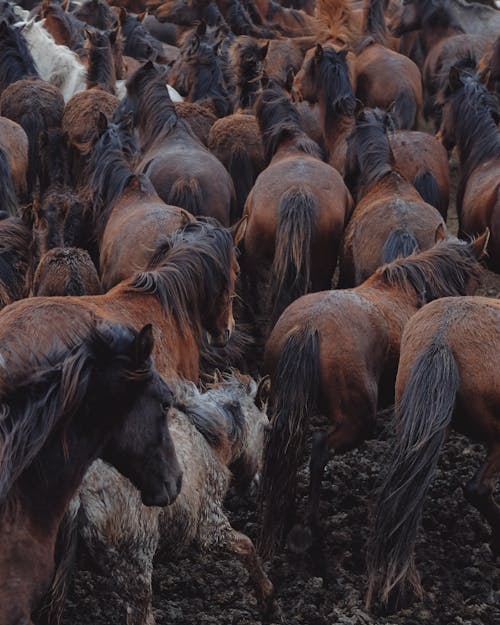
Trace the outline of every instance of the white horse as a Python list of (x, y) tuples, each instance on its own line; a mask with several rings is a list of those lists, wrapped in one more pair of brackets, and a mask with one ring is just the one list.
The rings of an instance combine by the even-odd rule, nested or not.
[(32, 55), (41, 78), (60, 89), (66, 103), (75, 93), (86, 89), (86, 70), (76, 54), (66, 46), (57, 44), (51, 34), (43, 26), (45, 19), (36, 22), (32, 19), (26, 22), (20, 22), (15, 25), (20, 27)]

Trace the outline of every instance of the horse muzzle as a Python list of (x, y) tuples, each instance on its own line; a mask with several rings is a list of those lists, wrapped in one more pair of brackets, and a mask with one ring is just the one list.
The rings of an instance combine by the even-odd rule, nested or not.
[(162, 488), (152, 491), (141, 490), (141, 501), (146, 506), (151, 506), (164, 507), (170, 505), (175, 501), (181, 490), (182, 486), (182, 473), (181, 471), (175, 480), (170, 479), (163, 482)]

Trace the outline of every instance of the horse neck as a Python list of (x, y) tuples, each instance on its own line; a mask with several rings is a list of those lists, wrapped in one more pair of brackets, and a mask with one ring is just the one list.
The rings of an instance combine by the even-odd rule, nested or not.
[(147, 98), (141, 98), (139, 105), (139, 110), (141, 111), (139, 125), (138, 129), (139, 133), (141, 147), (144, 152), (155, 143), (164, 141), (173, 131), (177, 130), (189, 134), (185, 129), (183, 125), (178, 123), (178, 117), (174, 105), (169, 98), (163, 103), (161, 111), (155, 111), (149, 103)]
[(91, 46), (89, 53), (88, 62), (87, 89), (98, 86), (109, 92), (114, 94), (116, 82), (116, 74), (113, 55), (110, 46), (102, 47)]
[(368, 192), (373, 185), (376, 184), (393, 171), (393, 167), (392, 163), (393, 157), (392, 152), (387, 135), (379, 129), (377, 129), (377, 135), (374, 140), (367, 141), (365, 145), (363, 141), (358, 145), (358, 150), (357, 157), (359, 165), (360, 175), (360, 192), (359, 197), (363, 197), (364, 194)]
[(463, 30), (457, 25), (451, 24), (447, 26), (436, 24), (431, 20), (425, 24), (421, 31), (421, 35), (424, 51), (427, 54), (437, 44), (447, 38), (455, 35), (462, 34)]
[[(500, 158), (500, 134), (488, 110), (475, 107), (469, 107), (467, 111), (467, 119), (469, 123), (465, 126), (461, 121), (457, 120), (456, 126), (458, 133), (457, 140), (457, 144), (461, 166), (463, 183), (467, 180), (473, 171), (481, 164), (495, 158)], [(469, 132), (464, 132), (466, 126), (468, 128)]]

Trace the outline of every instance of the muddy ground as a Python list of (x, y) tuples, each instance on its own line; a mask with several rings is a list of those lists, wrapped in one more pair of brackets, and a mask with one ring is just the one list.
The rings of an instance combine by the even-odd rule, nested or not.
[[(322, 579), (310, 558), (285, 552), (275, 558), (269, 569), (286, 625), (383, 625), (387, 623), (402, 625), (500, 625), (500, 568), (492, 556), (488, 545), (489, 529), (477, 512), (466, 503), (461, 489), (481, 464), (484, 454), (481, 447), (453, 433), (448, 439), (425, 506), (423, 524), (416, 550), (417, 562), (425, 591), (425, 601), (390, 617), (374, 616), (364, 610), (364, 596), (366, 588), (365, 563), (365, 548), (378, 476), (391, 442), (390, 435), (382, 434), (379, 439), (367, 442), (360, 449), (330, 461), (323, 484), (321, 508), (325, 531), (326, 576)], [(245, 571), (233, 557), (223, 554), (202, 554), (193, 549), (176, 561), (156, 563), (154, 579), (154, 613), (158, 625), (257, 625), (261, 622)], [(63, 620), (64, 625), (126, 625), (125, 618), (113, 612), (110, 601), (102, 595), (103, 577), (82, 567), (76, 576)], [(255, 503), (232, 494), (228, 499), (227, 506), (233, 526), (255, 539), (257, 532), (257, 519)], [(480, 293), (500, 298), (500, 276), (488, 273)], [(306, 471), (302, 471), (299, 489), (299, 507), (304, 506), (307, 484)], [(449, 220), (450, 228), (456, 232), (456, 215), (452, 208)]]

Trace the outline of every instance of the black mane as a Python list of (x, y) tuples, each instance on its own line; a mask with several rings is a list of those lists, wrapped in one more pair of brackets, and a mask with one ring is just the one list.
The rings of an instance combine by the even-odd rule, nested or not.
[(26, 42), (19, 29), (9, 25), (4, 19), (0, 23), (0, 92), (8, 86), (16, 81), (28, 78), (40, 78), (33, 58)]

